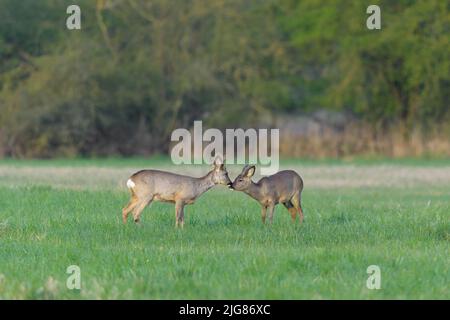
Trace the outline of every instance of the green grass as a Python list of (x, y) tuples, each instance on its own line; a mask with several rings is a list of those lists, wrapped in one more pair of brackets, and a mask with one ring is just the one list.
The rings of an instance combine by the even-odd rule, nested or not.
[[(170, 157), (163, 155), (151, 156), (153, 157), (115, 158), (84, 158), (62, 159), (29, 159), (21, 160), (10, 158), (0, 159), (0, 165), (4, 165), (20, 167), (26, 166), (47, 167), (65, 167), (69, 166), (74, 167), (92, 166), (103, 167), (122, 167), (127, 166), (136, 167), (134, 166), (147, 167), (150, 165), (157, 166), (165, 166), (171, 163)], [(368, 165), (402, 165), (426, 167), (438, 167), (450, 165), (450, 158), (429, 158), (425, 157), (419, 158), (402, 158), (394, 159), (383, 157), (351, 157), (353, 158), (341, 159), (326, 158), (324, 159), (295, 159), (287, 158), (281, 159), (281, 164), (285, 166), (294, 165), (310, 166), (325, 165), (357, 165), (361, 166)]]
[[(174, 210), (171, 204), (154, 203), (144, 211), (142, 225), (122, 224), (120, 210), (129, 199), (126, 191), (108, 190), (104, 191), (57, 189), (50, 186), (1, 186), (0, 194), (0, 298), (50, 299), (55, 298), (221, 299), (380, 299), (393, 298), (420, 299), (425, 298), (450, 299), (450, 268), (449, 252), (450, 230), (450, 195), (448, 187), (444, 187), (307, 189), (303, 192), (305, 219), (304, 225), (293, 225), (286, 210), (278, 205), (272, 226), (261, 224), (259, 204), (242, 193), (230, 191), (222, 187), (211, 190), (186, 210), (186, 225), (184, 230), (174, 229)], [(81, 269), (82, 290), (66, 289), (66, 267), (77, 264)], [(381, 269), (381, 290), (366, 289), (368, 265), (378, 265)]]
[(170, 157), (163, 155), (158, 155), (147, 158), (143, 157), (125, 158), (78, 158), (68, 159), (64, 158), (60, 159), (28, 159), (20, 160), (12, 158), (8, 158), (0, 159), (0, 165), (5, 165), (19, 167), (29, 166), (42, 167), (84, 167), (88, 166), (105, 167), (109, 167), (140, 166), (145, 167), (150, 165), (157, 166), (164, 166), (170, 163)]

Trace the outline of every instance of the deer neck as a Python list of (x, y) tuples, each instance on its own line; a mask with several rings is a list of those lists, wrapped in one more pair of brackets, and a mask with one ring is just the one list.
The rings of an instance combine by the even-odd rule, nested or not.
[(205, 176), (197, 179), (197, 191), (198, 195), (200, 195), (212, 188), (215, 184), (212, 178), (212, 176), (211, 172)]
[(246, 191), (245, 189), (245, 193), (246, 193), (254, 199), (259, 201), (261, 198), (261, 187), (259, 184), (255, 183), (252, 181), (250, 185)]

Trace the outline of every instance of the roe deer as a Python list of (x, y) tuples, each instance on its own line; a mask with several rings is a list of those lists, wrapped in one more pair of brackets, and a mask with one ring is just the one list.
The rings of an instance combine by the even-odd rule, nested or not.
[(214, 164), (214, 168), (204, 177), (198, 178), (187, 176), (156, 170), (142, 170), (132, 175), (127, 182), (127, 186), (131, 193), (131, 198), (128, 204), (122, 211), (123, 222), (126, 223), (128, 214), (133, 211), (134, 222), (138, 223), (142, 212), (145, 207), (153, 201), (158, 201), (175, 203), (176, 225), (184, 226), (184, 205), (191, 204), (202, 194), (217, 184), (230, 185), (232, 184), (221, 158), (216, 157)]
[(230, 187), (235, 190), (242, 191), (249, 195), (260, 203), (262, 207), (262, 220), (265, 224), (267, 208), (268, 209), (270, 222), (272, 222), (274, 208), (276, 204), (281, 203), (287, 208), (291, 215), (292, 221), (295, 222), (298, 213), (301, 224), (303, 220), (303, 213), (301, 205), (301, 193), (303, 189), (303, 180), (295, 171), (289, 170), (281, 171), (275, 174), (261, 179), (255, 184), (251, 179), (255, 172), (255, 166), (246, 165), (241, 172), (236, 178)]

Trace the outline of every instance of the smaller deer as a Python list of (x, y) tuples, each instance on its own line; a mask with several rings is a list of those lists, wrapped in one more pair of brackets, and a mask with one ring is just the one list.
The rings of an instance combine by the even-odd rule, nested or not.
[(295, 224), (297, 213), (301, 224), (304, 217), (301, 205), (301, 193), (303, 189), (303, 180), (295, 171), (289, 170), (281, 171), (275, 174), (261, 179), (255, 184), (251, 179), (255, 172), (255, 166), (246, 165), (241, 172), (236, 178), (230, 187), (232, 189), (244, 192), (259, 202), (262, 207), (262, 220), (265, 224), (267, 211), (268, 209), (270, 221), (272, 224), (274, 207), (280, 202), (287, 208), (291, 215), (292, 220)]
[(145, 207), (153, 201), (158, 201), (175, 203), (176, 226), (184, 227), (184, 205), (191, 204), (201, 195), (217, 184), (221, 184), (230, 186), (231, 182), (222, 160), (220, 157), (216, 157), (213, 169), (203, 177), (198, 178), (187, 176), (156, 170), (142, 170), (132, 175), (127, 182), (127, 186), (131, 193), (131, 198), (128, 204), (122, 211), (123, 222), (126, 223), (128, 214), (133, 211), (134, 222), (138, 223), (142, 212)]

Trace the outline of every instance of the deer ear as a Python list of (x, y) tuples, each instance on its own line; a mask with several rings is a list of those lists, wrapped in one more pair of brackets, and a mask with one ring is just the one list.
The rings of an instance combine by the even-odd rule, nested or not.
[(223, 165), (223, 160), (221, 156), (216, 156), (215, 160), (214, 161), (214, 165), (215, 167), (219, 167), (219, 166)]
[(254, 175), (255, 171), (255, 166), (252, 166), (248, 168), (246, 172), (246, 176), (248, 177), (252, 177)]
[(250, 166), (249, 165), (245, 165), (242, 170), (241, 175), (244, 176), (245, 176)]

